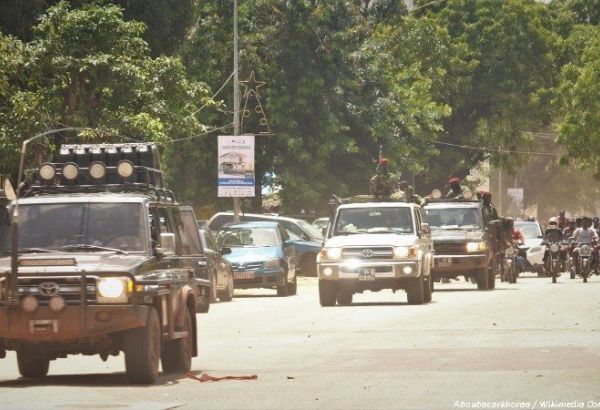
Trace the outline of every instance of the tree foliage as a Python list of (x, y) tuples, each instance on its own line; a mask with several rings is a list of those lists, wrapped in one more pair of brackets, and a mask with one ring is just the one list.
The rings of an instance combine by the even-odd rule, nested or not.
[[(89, 128), (79, 134), (89, 138), (116, 140), (120, 139), (150, 141), (165, 143), (174, 137), (202, 131), (204, 127), (195, 117), (189, 115), (198, 105), (211, 103), (207, 87), (202, 83), (188, 79), (184, 66), (179, 59), (166, 57), (150, 58), (147, 44), (141, 37), (145, 29), (144, 23), (123, 20), (122, 10), (118, 6), (90, 4), (73, 9), (64, 1), (48, 9), (34, 29), (34, 41), (23, 44), (11, 38), (3, 38), (1, 58), (8, 58), (13, 66), (4, 77), (13, 75), (8, 82), (13, 88), (4, 93), (0, 116), (0, 132), (9, 144), (0, 146), (3, 155), (14, 152), (16, 144), (25, 138), (48, 129), (68, 127)], [(14, 170), (15, 162), (3, 162), (4, 173)], [(62, 133), (53, 140), (58, 143), (73, 135)]]
[[(548, 4), (532, 0), (489, 0), (415, 1), (417, 9), (410, 13), (401, 2), (393, 0), (294, 0), (239, 0), (241, 79), (252, 73), (269, 84), (261, 89), (263, 106), (275, 136), (257, 136), (257, 190), (252, 206), (258, 208), (263, 187), (278, 187), (286, 211), (324, 207), (328, 194), (352, 195), (366, 190), (381, 143), (394, 171), (416, 179), (421, 190), (440, 185), (451, 174), (466, 175), (472, 166), (485, 159), (514, 168), (529, 158), (501, 151), (525, 151), (538, 145), (531, 132), (557, 125), (567, 158), (600, 173), (598, 80), (600, 4), (597, 0), (555, 0)], [(220, 89), (232, 73), (232, 8), (230, 0), (195, 1), (191, 0), (69, 0), (0, 0), (0, 47), (0, 153), (4, 159), (0, 172), (10, 172), (21, 139), (47, 129), (68, 126), (89, 127), (86, 137), (106, 140), (124, 137), (162, 142), (169, 183), (185, 201), (207, 207), (207, 212), (229, 204), (216, 199), (216, 135), (232, 132), (232, 85), (228, 82), (213, 101), (210, 92)], [(254, 133), (261, 127), (254, 113), (244, 120), (243, 132)], [(54, 143), (72, 135), (60, 134)]]

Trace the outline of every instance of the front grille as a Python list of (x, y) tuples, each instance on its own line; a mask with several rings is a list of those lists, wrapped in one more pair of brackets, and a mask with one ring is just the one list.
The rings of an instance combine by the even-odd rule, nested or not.
[(347, 259), (376, 260), (387, 259), (393, 259), (393, 247), (362, 247), (360, 248), (343, 248), (342, 253), (342, 258)]
[(244, 272), (256, 270), (262, 267), (264, 263), (260, 262), (251, 262), (253, 263), (239, 264), (232, 264), (233, 270), (237, 272)]
[[(394, 272), (394, 270), (393, 266), (376, 266), (374, 267), (369, 267), (366, 269), (372, 269), (377, 273), (390, 273)], [(349, 268), (341, 267), (340, 270), (345, 273), (358, 273), (362, 272), (365, 268)]]
[[(36, 297), (40, 306), (47, 306), (51, 296), (44, 295), (40, 290), (40, 286), (44, 283), (53, 283), (59, 286), (56, 295), (64, 298), (67, 305), (79, 305), (81, 302), (82, 282), (84, 277), (76, 276), (70, 277), (29, 277), (19, 278), (19, 296), (21, 300), (28, 295), (32, 295)], [(97, 280), (93, 277), (86, 277), (85, 287), (85, 300), (87, 304), (96, 304), (96, 286)]]
[(468, 253), (466, 249), (466, 243), (440, 243), (434, 241), (434, 249), (437, 255), (459, 255)]

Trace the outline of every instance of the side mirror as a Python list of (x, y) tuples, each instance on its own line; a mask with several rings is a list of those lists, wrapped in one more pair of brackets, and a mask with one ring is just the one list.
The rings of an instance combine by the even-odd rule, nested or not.
[(227, 255), (232, 253), (232, 252), (231, 248), (225, 247), (224, 247), (220, 249), (220, 253), (223, 255)]
[(157, 248), (157, 251), (163, 256), (170, 256), (175, 254), (175, 250), (176, 246), (175, 241), (175, 234), (171, 233), (160, 233), (160, 247)]
[(431, 229), (428, 223), (421, 223), (420, 229), (422, 234), (427, 236), (431, 235)]

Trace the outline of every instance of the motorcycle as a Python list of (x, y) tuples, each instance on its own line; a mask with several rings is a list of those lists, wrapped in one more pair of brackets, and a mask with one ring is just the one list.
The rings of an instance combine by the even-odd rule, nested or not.
[[(589, 244), (580, 244), (574, 249), (578, 250), (578, 260), (576, 261), (579, 275), (583, 278), (583, 282), (587, 283), (589, 275), (591, 274), (593, 258), (592, 254), (593, 250), (593, 246)], [(574, 278), (575, 274), (573, 271), (571, 274), (571, 278)]]
[(545, 265), (545, 269), (547, 274), (552, 277), (552, 283), (556, 283), (559, 275), (560, 277), (561, 263), (560, 257), (561, 253), (561, 244), (557, 242), (554, 242), (546, 244), (547, 254)]
[(502, 270), (501, 280), (505, 282), (513, 283), (517, 283), (517, 260), (518, 252), (514, 244), (505, 249)]

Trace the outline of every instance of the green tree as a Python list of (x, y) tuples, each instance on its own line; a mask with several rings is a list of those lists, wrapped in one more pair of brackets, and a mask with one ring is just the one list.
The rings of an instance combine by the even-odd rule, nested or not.
[[(440, 30), (445, 30), (449, 36), (449, 46), (453, 52), (444, 68), (448, 71), (444, 83), (446, 87), (438, 88), (439, 94), (435, 95), (436, 100), (447, 103), (452, 109), (452, 114), (444, 123), (444, 132), (440, 142), (481, 147), (481, 151), (444, 148), (441, 156), (430, 163), (430, 171), (420, 180), (425, 186), (438, 185), (452, 173), (465, 176), (473, 165), (486, 158), (512, 165), (516, 157), (497, 154), (497, 148), (516, 150), (528, 147), (531, 141), (524, 131), (535, 130), (552, 120), (547, 115), (547, 106), (535, 101), (540, 90), (552, 87), (554, 77), (552, 47), (554, 36), (548, 27), (549, 13), (546, 5), (530, 0), (457, 0), (449, 2), (442, 2), (426, 7), (417, 13), (433, 19)], [(428, 3), (420, 0), (417, 4)]]
[[(142, 38), (145, 27), (142, 23), (125, 21), (121, 10), (118, 6), (90, 4), (73, 10), (66, 1), (55, 6), (50, 7), (34, 29), (35, 39), (24, 46), (23, 52), (26, 57), (16, 63), (16, 71), (23, 74), (18, 87), (10, 91), (4, 98), (0, 114), (0, 133), (10, 144), (0, 146), (0, 150), (14, 151), (13, 147), (26, 137), (47, 129), (70, 126), (91, 128), (88, 132), (80, 133), (89, 138), (118, 140), (124, 138), (167, 143), (170, 139), (202, 132), (206, 128), (191, 114), (202, 104), (212, 104), (206, 84), (188, 80), (183, 64), (179, 59), (166, 57), (150, 58), (147, 44)], [(57, 144), (73, 134), (62, 134), (53, 139)], [(3, 163), (3, 173), (15, 163)]]

